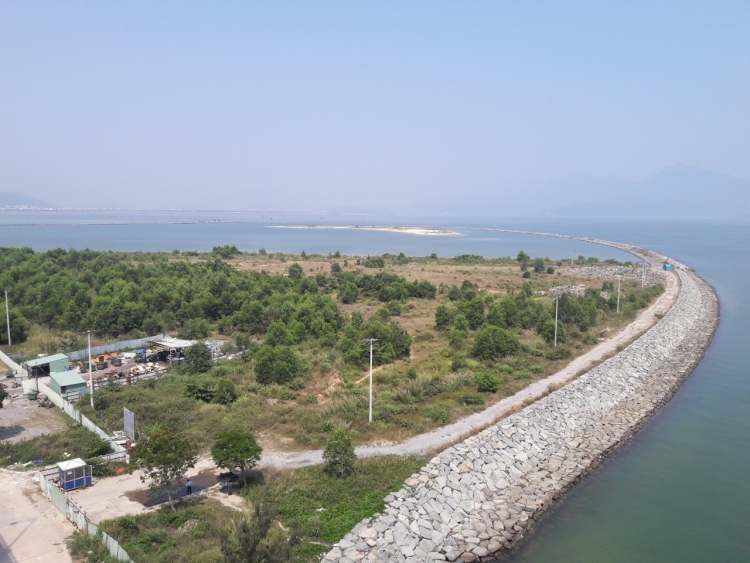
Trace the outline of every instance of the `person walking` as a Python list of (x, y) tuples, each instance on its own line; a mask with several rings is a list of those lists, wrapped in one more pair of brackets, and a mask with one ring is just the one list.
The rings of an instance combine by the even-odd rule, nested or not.
[(189, 479), (186, 484), (187, 494), (187, 495), (191, 495), (192, 494), (192, 490), (193, 482)]

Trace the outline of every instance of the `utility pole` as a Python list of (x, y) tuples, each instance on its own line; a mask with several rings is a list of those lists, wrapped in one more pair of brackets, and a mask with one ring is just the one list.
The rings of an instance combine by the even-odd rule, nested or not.
[(645, 275), (646, 267), (647, 263), (645, 257), (644, 259), (642, 273), (642, 290), (645, 286)]
[(11, 333), (9, 316), (8, 295), (8, 291), (4, 290), (5, 295), (6, 315), (7, 334), (8, 338), (8, 346), (11, 346)]
[(574, 250), (571, 250), (571, 268), (573, 267), (574, 257)]
[(85, 332), (88, 338), (88, 352), (89, 374), (90, 396), (90, 405), (93, 410), (94, 407), (94, 398), (93, 400), (94, 388), (92, 370), (91, 343), (91, 333), (95, 331), (89, 330)]
[(372, 416), (373, 394), (373, 343), (379, 339), (369, 338), (371, 339), (364, 339), (362, 340), (370, 343), (370, 363), (369, 386), (369, 418), (368, 416), (369, 423), (372, 423)]
[(620, 301), (620, 294), (621, 280), (621, 276), (618, 276), (618, 285), (617, 304), (617, 311), (616, 311), (619, 315)]
[(554, 346), (555, 348), (557, 344), (558, 322), (558, 311), (559, 299), (559, 295), (556, 296), (555, 318), (554, 340)]

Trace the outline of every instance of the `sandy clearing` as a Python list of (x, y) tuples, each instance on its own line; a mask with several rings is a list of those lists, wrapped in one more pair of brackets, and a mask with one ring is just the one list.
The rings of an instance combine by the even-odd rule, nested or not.
[(0, 488), (3, 492), (0, 502), (0, 563), (42, 563), (52, 561), (59, 563), (68, 563), (72, 561), (65, 546), (65, 539), (75, 531), (74, 527), (43, 495), (35, 478), (36, 473), (22, 473), (0, 470)]

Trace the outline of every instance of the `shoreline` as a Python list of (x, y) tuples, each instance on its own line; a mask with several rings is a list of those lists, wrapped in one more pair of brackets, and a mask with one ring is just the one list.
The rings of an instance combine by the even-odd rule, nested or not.
[[(682, 281), (679, 295), (670, 312), (623, 350), (561, 388), (494, 425), (436, 455), (418, 474), (413, 475), (399, 492), (387, 496), (385, 513), (361, 522), (322, 559), (328, 563), (347, 557), (352, 560), (411, 561), (453, 560), (494, 562), (497, 556), (515, 549), (535, 522), (544, 516), (558, 499), (626, 443), (672, 397), (702, 359), (713, 338), (720, 320), (720, 304), (712, 287), (689, 268), (672, 260)], [(625, 250), (653, 264), (667, 257), (631, 245), (587, 239)]]
[(376, 231), (415, 235), (422, 236), (462, 236), (460, 232), (440, 229), (432, 229), (423, 227), (403, 226), (370, 226), (348, 225), (267, 225), (268, 228), (295, 229), (331, 229), (354, 230)]

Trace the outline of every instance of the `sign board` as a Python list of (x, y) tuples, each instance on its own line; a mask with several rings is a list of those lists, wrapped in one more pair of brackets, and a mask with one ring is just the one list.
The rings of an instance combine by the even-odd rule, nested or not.
[(134, 413), (130, 411), (126, 408), (123, 408), (124, 420), (124, 432), (126, 436), (132, 440), (136, 440), (135, 431), (135, 417)]

